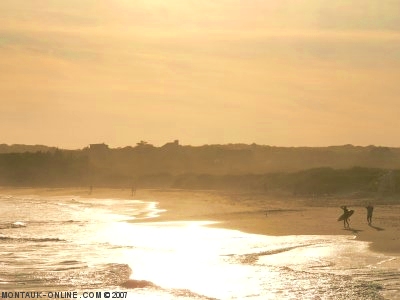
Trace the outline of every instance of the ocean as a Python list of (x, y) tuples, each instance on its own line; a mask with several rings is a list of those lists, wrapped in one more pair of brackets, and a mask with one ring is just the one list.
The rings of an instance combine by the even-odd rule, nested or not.
[(398, 257), (371, 252), (368, 248), (368, 243), (355, 240), (353, 236), (270, 236), (250, 234), (238, 231), (212, 227), (210, 221), (198, 222), (190, 221), (158, 222), (156, 217), (164, 212), (157, 206), (157, 199), (146, 201), (127, 199), (100, 199), (71, 196), (46, 197), (31, 195), (24, 196), (0, 195), (0, 298), (15, 299), (27, 298), (60, 299), (241, 299), (400, 299), (400, 261)]

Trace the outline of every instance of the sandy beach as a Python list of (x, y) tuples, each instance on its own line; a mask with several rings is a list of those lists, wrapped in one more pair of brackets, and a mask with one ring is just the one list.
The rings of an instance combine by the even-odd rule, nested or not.
[[(354, 236), (359, 240), (370, 242), (370, 248), (374, 251), (392, 255), (400, 255), (400, 238), (398, 233), (400, 226), (400, 204), (386, 203), (376, 203), (369, 199), (309, 199), (274, 197), (265, 195), (248, 193), (234, 193), (215, 191), (159, 190), (138, 190), (133, 196), (130, 189), (116, 189), (94, 188), (90, 195), (88, 188), (44, 188), (40, 189), (32, 188), (0, 188), (0, 194), (56, 196), (65, 195), (105, 199), (110, 198), (145, 200), (158, 202), (158, 208), (164, 210), (157, 219), (149, 219), (149, 222), (162, 221), (195, 220), (216, 221), (214, 226), (242, 231), (248, 233), (277, 236), (282, 235), (349, 235)], [(345, 205), (356, 211), (350, 220), (350, 228), (344, 230), (343, 223), (336, 220), (343, 213), (339, 205)], [(367, 224), (365, 207), (367, 203), (372, 203), (375, 207), (371, 226)]]

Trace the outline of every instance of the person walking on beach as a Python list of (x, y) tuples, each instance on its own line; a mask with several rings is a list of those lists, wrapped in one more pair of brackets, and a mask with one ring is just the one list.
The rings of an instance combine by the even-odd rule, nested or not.
[(344, 211), (343, 216), (344, 228), (348, 228), (349, 227), (349, 223), (348, 219), (349, 215), (349, 211), (346, 206), (341, 206), (341, 207), (343, 210)]
[(366, 207), (367, 211), (367, 221), (370, 226), (372, 222), (372, 216), (374, 207), (370, 205), (369, 205)]

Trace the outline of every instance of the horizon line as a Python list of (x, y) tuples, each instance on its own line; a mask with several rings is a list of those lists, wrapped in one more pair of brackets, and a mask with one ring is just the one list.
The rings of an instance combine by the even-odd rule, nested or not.
[(156, 148), (161, 148), (167, 145), (174, 145), (182, 147), (193, 147), (216, 146), (233, 146), (237, 145), (246, 146), (258, 146), (262, 147), (285, 148), (321, 148), (344, 147), (357, 147), (366, 148), (370, 147), (381, 148), (400, 148), (400, 146), (388, 146), (371, 144), (367, 145), (342, 144), (335, 144), (323, 146), (299, 145), (286, 146), (255, 143), (256, 142), (250, 143), (239, 142), (225, 143), (202, 144), (196, 145), (175, 143), (179, 140), (165, 143), (162, 145), (156, 145), (146, 141), (142, 140), (135, 145), (115, 146), (111, 146), (105, 142), (97, 143), (90, 143), (80, 148), (67, 147), (53, 146), (42, 144), (31, 144), (15, 143), (11, 144), (5, 143), (0, 143), (0, 146), (5, 146), (9, 147), (16, 146), (39, 147), (55, 148), (61, 150), (83, 150), (86, 148), (90, 148), (91, 145), (104, 145), (111, 149), (121, 149), (130, 147), (134, 148), (138, 147), (141, 142), (145, 143), (142, 145), (147, 145)]

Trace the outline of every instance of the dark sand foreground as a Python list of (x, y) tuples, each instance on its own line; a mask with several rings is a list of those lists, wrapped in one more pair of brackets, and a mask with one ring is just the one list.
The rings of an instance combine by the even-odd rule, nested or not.
[[(71, 195), (83, 197), (132, 199), (156, 201), (160, 209), (166, 210), (156, 220), (148, 219), (152, 222), (158, 221), (197, 220), (218, 221), (214, 226), (238, 230), (249, 233), (269, 235), (351, 235), (360, 240), (370, 242), (371, 250), (393, 255), (400, 255), (400, 201), (395, 204), (389, 204), (367, 199), (327, 199), (307, 199), (275, 197), (250, 193), (235, 193), (208, 191), (156, 190), (139, 190), (133, 197), (130, 189), (94, 189), (90, 195), (87, 189), (74, 188), (66, 189), (18, 189), (0, 188), (0, 194), (17, 195), (39, 195), (46, 196)], [(343, 223), (336, 220), (343, 213), (339, 205), (346, 205), (355, 212), (350, 221), (350, 229), (343, 229)], [(367, 224), (365, 207), (369, 202), (375, 206), (372, 225)]]

